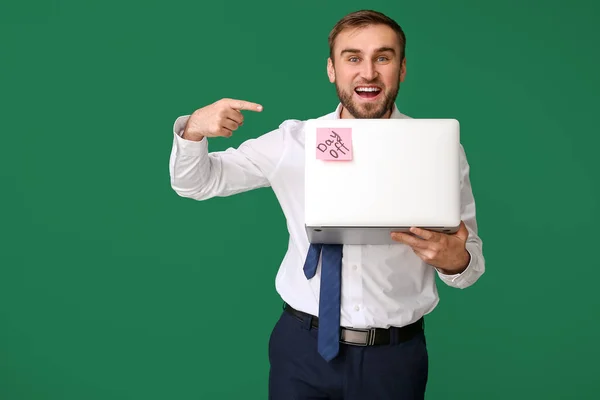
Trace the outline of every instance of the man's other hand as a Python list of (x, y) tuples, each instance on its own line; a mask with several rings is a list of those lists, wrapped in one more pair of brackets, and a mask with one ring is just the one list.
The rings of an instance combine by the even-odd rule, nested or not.
[(410, 228), (410, 233), (395, 232), (391, 234), (393, 240), (410, 246), (415, 253), (426, 263), (438, 268), (442, 272), (448, 274), (454, 274), (462, 272), (466, 269), (470, 261), (470, 255), (466, 249), (466, 242), (468, 238), (468, 231), (463, 221), (461, 221), (458, 231), (452, 234), (442, 233), (414, 227)]

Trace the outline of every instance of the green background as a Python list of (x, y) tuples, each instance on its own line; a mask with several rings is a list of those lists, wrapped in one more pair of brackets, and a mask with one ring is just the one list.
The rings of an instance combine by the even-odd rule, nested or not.
[[(270, 332), (282, 308), (274, 287), (275, 274), (287, 245), (286, 222), (269, 188), (201, 203), (178, 197), (170, 187), (168, 166), (174, 119), (225, 96), (263, 103), (263, 113), (246, 113), (246, 124), (232, 138), (212, 141), (211, 150), (224, 149), (272, 129), (288, 118), (306, 119), (331, 112), (338, 102), (326, 74), (327, 36), (334, 23), (346, 13), (366, 7), (383, 11), (399, 21), (407, 33), (407, 77), (396, 104), (411, 117), (450, 117), (459, 118), (469, 162), (488, 271), (476, 285), (463, 291), (440, 285), (441, 304), (427, 319), (431, 365), (427, 399), (598, 399), (600, 345), (597, 237), (599, 192), (598, 129), (599, 84), (597, 19), (600, 4), (592, 1), (342, 1), (276, 2), (128, 1), (3, 1), (0, 6), (1, 235), (0, 254), (0, 400), (191, 399), (266, 399), (268, 370), (267, 345)], [(258, 248), (265, 240), (274, 242), (269, 253)]]

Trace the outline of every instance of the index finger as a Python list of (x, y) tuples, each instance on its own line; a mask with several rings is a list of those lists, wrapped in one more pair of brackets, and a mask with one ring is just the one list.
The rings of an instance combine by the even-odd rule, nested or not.
[(230, 107), (236, 110), (262, 111), (263, 108), (261, 104), (246, 101), (242, 100), (229, 99), (227, 103)]
[(410, 246), (414, 248), (420, 248), (424, 249), (428, 248), (428, 243), (424, 240), (413, 236), (408, 233), (396, 232), (392, 232), (392, 238), (400, 242)]
[(426, 240), (433, 240), (438, 238), (439, 237), (435, 232), (420, 228), (416, 227), (410, 227), (410, 232)]

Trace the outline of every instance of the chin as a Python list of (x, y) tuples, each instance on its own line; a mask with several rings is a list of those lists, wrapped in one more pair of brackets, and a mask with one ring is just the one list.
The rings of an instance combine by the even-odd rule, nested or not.
[(390, 107), (385, 104), (356, 104), (355, 102), (351, 102), (345, 103), (342, 100), (342, 106), (348, 110), (355, 118), (360, 119), (377, 119), (382, 118), (390, 111)]

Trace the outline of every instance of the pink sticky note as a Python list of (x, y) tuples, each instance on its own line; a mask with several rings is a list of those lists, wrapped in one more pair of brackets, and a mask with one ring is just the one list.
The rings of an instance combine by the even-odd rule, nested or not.
[(347, 161), (352, 160), (352, 128), (317, 128), (317, 140), (316, 153), (317, 159), (328, 161)]

